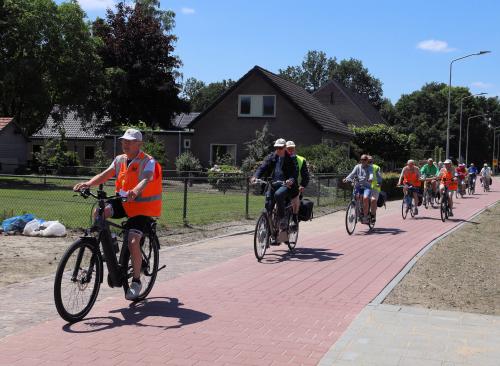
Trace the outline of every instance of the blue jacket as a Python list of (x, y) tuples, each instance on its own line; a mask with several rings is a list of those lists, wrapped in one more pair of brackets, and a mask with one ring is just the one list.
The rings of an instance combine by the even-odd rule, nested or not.
[[(293, 182), (291, 189), (292, 194), (298, 193), (298, 168), (296, 159), (291, 157), (286, 151), (285, 154), (282, 168), (285, 181), (291, 179)], [(273, 152), (267, 156), (257, 170), (255, 174), (256, 178), (268, 177), (272, 176), (275, 167), (279, 157), (275, 152)]]

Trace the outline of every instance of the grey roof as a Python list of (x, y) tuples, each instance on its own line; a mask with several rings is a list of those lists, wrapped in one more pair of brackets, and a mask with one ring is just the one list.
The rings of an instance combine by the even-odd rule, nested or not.
[(321, 91), (322, 89), (331, 85), (335, 86), (351, 103), (351, 105), (340, 105), (334, 104), (331, 108), (334, 114), (338, 116), (344, 123), (350, 123), (359, 126), (383, 123), (385, 123), (380, 114), (364, 95), (358, 93), (346, 87), (336, 80), (330, 80), (319, 89), (312, 94), (315, 95)]
[(284, 78), (258, 66), (255, 66), (214, 102), (194, 119), (188, 127), (192, 127), (207, 113), (219, 103), (253, 73), (259, 73), (277, 89), (309, 119), (315, 123), (323, 130), (349, 136), (352, 136), (353, 134), (340, 119), (333, 114), (311, 94), (300, 86)]
[(183, 113), (175, 116), (172, 122), (173, 127), (183, 129), (187, 127), (200, 113), (198, 112), (192, 112), (188, 114)]
[(90, 127), (86, 127), (82, 120), (78, 116), (76, 112), (70, 110), (60, 124), (56, 124), (52, 116), (49, 116), (45, 125), (43, 128), (31, 136), (31, 138), (56, 138), (60, 137), (59, 128), (60, 127), (64, 128), (65, 132), (65, 137), (68, 139), (79, 139), (83, 140), (100, 139), (104, 137), (104, 134), (97, 133), (95, 128)]

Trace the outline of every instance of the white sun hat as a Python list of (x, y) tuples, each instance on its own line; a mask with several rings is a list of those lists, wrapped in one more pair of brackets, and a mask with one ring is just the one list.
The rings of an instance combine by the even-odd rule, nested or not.
[(274, 144), (274, 147), (284, 147), (286, 146), (286, 142), (285, 139), (281, 138), (280, 138), (276, 140)]
[(142, 141), (142, 134), (139, 130), (131, 128), (130, 128), (126, 130), (123, 136), (119, 137), (119, 139), (123, 139), (133, 141)]
[(290, 140), (286, 142), (286, 146), (287, 148), (290, 147), (294, 147), (296, 146), (294, 142), (295, 141)]

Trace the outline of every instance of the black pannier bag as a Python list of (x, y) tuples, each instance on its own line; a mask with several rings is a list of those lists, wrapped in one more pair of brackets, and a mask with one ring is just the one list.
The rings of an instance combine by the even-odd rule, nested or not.
[(377, 207), (380, 207), (378, 208), (385, 206), (385, 204), (387, 200), (387, 195), (384, 191), (380, 191), (379, 194), (379, 196), (377, 202)]
[(299, 212), (298, 216), (300, 221), (309, 221), (313, 219), (313, 210), (314, 202), (308, 199), (302, 199), (300, 202)]

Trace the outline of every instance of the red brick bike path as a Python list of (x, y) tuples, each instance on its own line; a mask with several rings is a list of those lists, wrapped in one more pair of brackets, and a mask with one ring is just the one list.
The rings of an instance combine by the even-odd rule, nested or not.
[[(69, 326), (59, 319), (46, 322), (0, 340), (0, 365), (133, 365), (137, 364), (206, 365), (212, 364), (245, 365), (315, 365), (335, 342), (365, 305), (373, 299), (420, 249), (432, 240), (470, 217), (484, 207), (500, 199), (500, 192), (481, 193), (472, 197), (456, 200), (455, 219), (442, 223), (439, 218), (439, 210), (425, 210), (422, 206), (418, 218), (402, 220), (399, 205), (393, 205), (394, 209), (380, 215), (374, 232), (368, 235), (366, 226), (360, 225), (353, 236), (347, 236), (343, 223), (330, 224), (327, 216), (302, 225), (296, 255), (289, 257), (285, 247), (272, 247), (261, 264), (256, 262), (252, 251), (252, 238), (248, 235), (223, 239), (248, 242), (249, 254), (200, 271), (191, 273), (167, 282), (158, 283), (147, 301), (133, 305), (124, 300), (119, 288), (115, 297), (98, 303), (85, 320)], [(198, 255), (203, 256), (203, 245), (199, 245)]]

